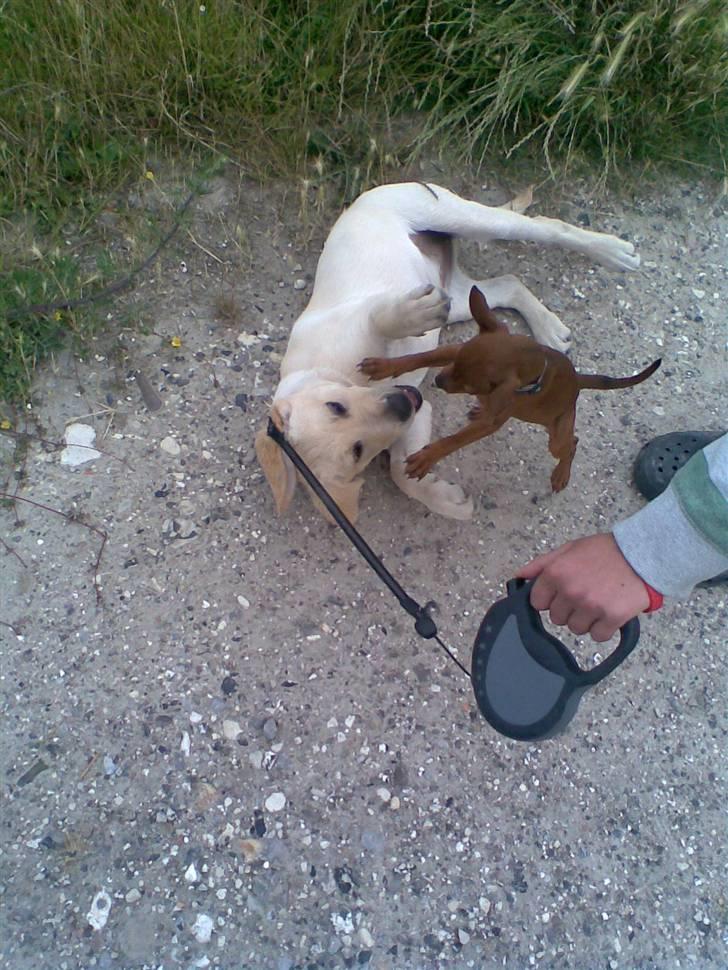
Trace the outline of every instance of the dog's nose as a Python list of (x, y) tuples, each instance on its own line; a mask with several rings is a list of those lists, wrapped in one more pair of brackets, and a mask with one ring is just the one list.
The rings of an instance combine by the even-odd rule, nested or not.
[(385, 395), (384, 399), (386, 410), (397, 419), (403, 422), (408, 420), (412, 416), (413, 412), (419, 410), (422, 403), (422, 397), (419, 391), (415, 388), (411, 386), (397, 386), (396, 390)]

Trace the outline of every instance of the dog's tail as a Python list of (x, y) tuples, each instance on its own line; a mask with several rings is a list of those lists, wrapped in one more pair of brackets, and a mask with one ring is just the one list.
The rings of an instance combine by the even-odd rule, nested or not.
[(601, 390), (625, 388), (639, 384), (651, 376), (661, 365), (662, 359), (658, 359), (634, 376), (622, 378), (615, 378), (603, 375), (593, 374), (577, 374), (578, 386), (580, 390), (587, 389), (596, 389)]

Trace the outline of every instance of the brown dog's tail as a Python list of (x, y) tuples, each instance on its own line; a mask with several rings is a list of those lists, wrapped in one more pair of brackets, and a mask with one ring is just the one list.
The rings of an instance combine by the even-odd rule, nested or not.
[(639, 384), (651, 376), (661, 365), (661, 359), (657, 359), (642, 371), (632, 377), (618, 378), (595, 374), (583, 374), (577, 373), (578, 389), (596, 389), (601, 390), (625, 388)]

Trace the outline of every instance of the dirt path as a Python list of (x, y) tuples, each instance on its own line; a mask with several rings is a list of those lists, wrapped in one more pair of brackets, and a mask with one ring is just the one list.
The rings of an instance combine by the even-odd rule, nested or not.
[[(317, 518), (302, 494), (287, 519), (278, 521), (252, 449), (292, 321), (306, 302), (324, 230), (301, 226), (299, 192), (220, 182), (195, 207), (192, 235), (180, 234), (140, 293), (155, 313), (154, 335), (123, 334), (125, 354), (101, 342), (85, 363), (63, 358), (41, 375), (34, 430), (57, 442), (72, 418), (94, 426), (102, 456), (74, 468), (60, 463), (59, 451), (36, 441), (21, 449), (0, 438), (3, 478), (22, 496), (79, 518), (73, 522), (26, 504), (0, 510), (3, 746), (2, 950), (7, 968), (342, 968), (611, 968), (722, 967), (725, 963), (726, 587), (704, 590), (644, 621), (642, 644), (626, 666), (586, 700), (566, 736), (533, 747), (501, 739), (479, 717), (463, 674), (412, 632), (410, 621), (342, 538)], [(580, 443), (570, 486), (556, 497), (547, 491), (551, 463), (541, 431), (517, 424), (450, 459), (448, 473), (476, 498), (476, 516), (469, 526), (434, 517), (401, 495), (377, 466), (369, 470), (360, 526), (413, 597), (438, 601), (440, 630), (465, 661), (482, 614), (517, 565), (549, 545), (602, 528), (641, 505), (628, 470), (641, 442), (668, 429), (725, 427), (728, 218), (708, 186), (675, 184), (637, 200), (537, 199), (535, 211), (627, 235), (642, 253), (643, 271), (617, 277), (574, 256), (515, 245), (467, 255), (485, 276), (514, 271), (574, 328), (573, 356), (581, 369), (626, 375), (663, 356), (657, 377), (632, 391), (582, 395), (578, 420)], [(455, 426), (465, 406), (428, 387), (439, 428)], [(438, 180), (491, 202), (507, 196), (441, 174)], [(131, 372), (144, 374), (162, 406), (149, 411)], [(108, 536), (98, 569), (99, 605), (93, 579), (101, 538), (80, 523), (94, 524)]]

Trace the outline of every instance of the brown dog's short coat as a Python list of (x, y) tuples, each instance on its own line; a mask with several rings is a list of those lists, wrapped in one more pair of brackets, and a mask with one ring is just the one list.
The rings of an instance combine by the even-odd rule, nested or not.
[(628, 387), (641, 383), (654, 373), (662, 363), (659, 358), (637, 375), (625, 378), (579, 374), (566, 356), (525, 336), (511, 335), (493, 314), (480, 290), (474, 286), (470, 293), (470, 309), (481, 333), (465, 343), (438, 347), (430, 352), (393, 358), (367, 358), (360, 363), (360, 370), (371, 379), (395, 378), (422, 367), (443, 366), (435, 380), (436, 385), (449, 393), (475, 394), (479, 402), (469, 412), (469, 424), (454, 434), (436, 441), (407, 457), (407, 474), (420, 480), (442, 458), (468, 444), (495, 432), (511, 417), (545, 426), (549, 434), (549, 449), (558, 462), (551, 475), (552, 490), (558, 492), (567, 486), (578, 440), (574, 433), (577, 397), (582, 389), (612, 389)]

